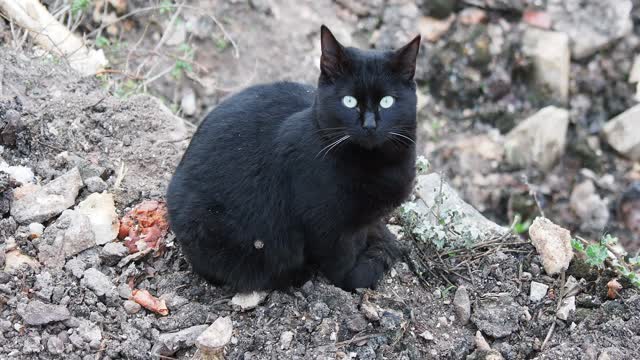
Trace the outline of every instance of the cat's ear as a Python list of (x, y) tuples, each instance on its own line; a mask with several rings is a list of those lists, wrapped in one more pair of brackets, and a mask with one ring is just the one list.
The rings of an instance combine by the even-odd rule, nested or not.
[(401, 76), (406, 80), (412, 80), (415, 74), (416, 62), (417, 57), (420, 46), (421, 36), (418, 35), (406, 45), (399, 49), (394, 51), (392, 55), (391, 64), (392, 70)]
[(321, 49), (322, 51), (320, 63), (321, 74), (331, 80), (333, 80), (340, 75), (343, 74), (348, 65), (348, 61), (343, 47), (336, 39), (329, 29), (325, 25), (321, 25)]

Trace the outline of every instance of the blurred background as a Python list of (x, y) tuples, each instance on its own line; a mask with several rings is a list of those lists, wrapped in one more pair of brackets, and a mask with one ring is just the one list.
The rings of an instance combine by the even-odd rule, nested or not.
[[(628, 251), (637, 254), (640, 244), (640, 107), (635, 107), (640, 99), (640, 0), (333, 0), (184, 0), (47, 0), (42, 3), (59, 20), (107, 57), (108, 67), (98, 73), (103, 87), (121, 98), (145, 91), (161, 98), (173, 112), (195, 125), (224, 97), (254, 83), (287, 80), (315, 83), (318, 73), (320, 24), (328, 25), (342, 44), (365, 48), (389, 48), (403, 44), (419, 32), (423, 38), (416, 78), (419, 88), (419, 150), (431, 163), (433, 171), (441, 172), (469, 203), (500, 224), (511, 225), (525, 236), (531, 220), (540, 213), (572, 231), (595, 240), (608, 234), (617, 238)], [(24, 31), (5, 19), (0, 20), (0, 43), (17, 49), (32, 46)]]

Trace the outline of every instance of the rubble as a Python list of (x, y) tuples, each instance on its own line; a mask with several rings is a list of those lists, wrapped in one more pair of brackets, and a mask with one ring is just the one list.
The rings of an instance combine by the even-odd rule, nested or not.
[(640, 105), (635, 106), (607, 122), (603, 129), (604, 137), (610, 146), (623, 155), (635, 161), (640, 161), (640, 128), (636, 122), (640, 116)]
[(560, 103), (567, 104), (569, 97), (570, 59), (569, 38), (565, 33), (559, 32), (547, 31), (534, 28), (529, 28), (524, 32), (523, 43), (523, 52), (532, 58), (534, 70), (535, 81), (541, 89), (540, 92), (550, 92), (550, 97), (557, 99)]
[(529, 229), (529, 234), (532, 243), (541, 257), (545, 272), (549, 275), (553, 275), (558, 274), (563, 271), (567, 270), (574, 254), (571, 244), (571, 235), (569, 231), (559, 226), (554, 224), (546, 218), (538, 217), (533, 222)]

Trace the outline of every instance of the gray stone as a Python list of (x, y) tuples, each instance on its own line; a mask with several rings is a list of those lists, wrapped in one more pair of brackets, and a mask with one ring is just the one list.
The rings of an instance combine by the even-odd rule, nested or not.
[(380, 320), (380, 318), (378, 312), (378, 307), (375, 305), (367, 302), (363, 302), (361, 305), (361, 310), (366, 318), (371, 321), (376, 321)]
[(199, 325), (191, 327), (175, 332), (161, 334), (158, 339), (158, 345), (155, 349), (159, 350), (159, 354), (165, 356), (171, 356), (181, 349), (187, 348), (192, 346), (196, 343), (196, 339), (210, 326), (206, 325)]
[(105, 296), (109, 298), (113, 298), (119, 296), (116, 288), (108, 277), (97, 269), (95, 268), (92, 268), (85, 270), (83, 278), (81, 284), (87, 287), (93, 291), (96, 295), (101, 296)]
[(44, 271), (36, 276), (36, 281), (34, 287), (36, 290), (37, 295), (41, 298), (46, 300), (50, 300), (53, 292), (53, 280), (51, 275), (48, 271)]
[(402, 312), (390, 309), (385, 309), (382, 313), (380, 320), (380, 324), (383, 329), (388, 330), (394, 330), (400, 328), (401, 325), (404, 319), (403, 313)]
[(285, 331), (281, 334), (280, 339), (280, 349), (282, 350), (286, 350), (290, 348), (293, 339), (295, 334), (291, 331)]
[(549, 31), (533, 28), (527, 28), (524, 34), (523, 41), (523, 49), (524, 53), (531, 57), (533, 62), (535, 82), (540, 86), (545, 87), (541, 90), (550, 90), (552, 96), (564, 103), (568, 102), (569, 90), (570, 68), (570, 57), (569, 38), (565, 33)]
[(456, 291), (453, 302), (454, 308), (458, 319), (462, 325), (468, 324), (470, 319), (471, 313), (471, 304), (467, 289), (463, 286), (459, 286)]
[(564, 152), (566, 140), (566, 135), (569, 123), (569, 112), (565, 109), (560, 108), (553, 106), (548, 106), (539, 111), (519, 124), (506, 135), (505, 142), (505, 154), (508, 162), (513, 165), (525, 168), (529, 166), (535, 166), (544, 171), (550, 171)]
[(47, 350), (52, 354), (59, 355), (57, 354), (62, 354), (64, 351), (64, 344), (62, 340), (56, 336), (51, 336), (47, 341)]
[(48, 267), (61, 268), (65, 265), (65, 259), (77, 254), (96, 245), (89, 218), (73, 210), (64, 210), (61, 216), (51, 225), (46, 228), (41, 240), (38, 244), (39, 256), (39, 261)]
[(44, 303), (38, 300), (33, 300), (26, 304), (20, 304), (17, 311), (27, 325), (42, 325), (54, 322), (66, 320), (70, 318), (70, 311), (64, 306), (49, 304)]
[(570, 315), (576, 311), (576, 300), (575, 296), (571, 296), (562, 300), (562, 302), (559, 308), (556, 313), (556, 315), (559, 319), (564, 320), (568, 320)]
[(570, 197), (570, 207), (576, 214), (580, 220), (580, 229), (584, 231), (603, 231), (609, 220), (610, 213), (608, 203), (597, 193), (596, 188), (592, 180), (587, 180), (575, 186)]
[(72, 170), (45, 185), (40, 189), (21, 198), (13, 202), (11, 209), (11, 214), (18, 223), (22, 224), (26, 224), (34, 222), (44, 222), (59, 214), (73, 205), (80, 189), (83, 185), (82, 179), (77, 168), (73, 168)]
[(523, 308), (518, 305), (510, 295), (494, 295), (482, 298), (475, 304), (473, 314), (470, 319), (478, 328), (483, 333), (495, 338), (500, 338), (508, 336), (518, 329), (519, 319), (524, 312)]
[(619, 153), (635, 161), (640, 161), (640, 126), (638, 126), (638, 120), (640, 117), (640, 104), (631, 108), (607, 122), (603, 129), (604, 137), (610, 146), (614, 148)]
[(77, 331), (80, 336), (85, 342), (92, 343), (97, 343), (99, 344), (102, 339), (102, 335), (99, 325), (95, 324), (88, 320), (82, 319), (80, 321), (80, 325), (77, 329)]
[(219, 317), (216, 321), (197, 337), (196, 342), (197, 346), (204, 355), (215, 354), (221, 354), (225, 346), (230, 342), (233, 332), (233, 327), (231, 319), (228, 317)]
[(545, 272), (549, 275), (554, 275), (567, 270), (574, 254), (571, 244), (571, 235), (569, 231), (559, 226), (554, 224), (546, 218), (538, 217), (533, 222), (529, 229), (529, 235), (532, 243), (541, 257)]
[(67, 262), (65, 266), (65, 269), (70, 272), (77, 278), (79, 279), (83, 277), (84, 272), (87, 267), (86, 263), (80, 259), (76, 257), (69, 260)]
[(357, 333), (364, 331), (367, 327), (368, 323), (364, 317), (364, 316), (360, 314), (356, 314), (349, 319), (347, 320), (346, 325), (348, 330), (352, 332)]
[(123, 307), (128, 314), (134, 314), (138, 313), (141, 309), (141, 305), (136, 302), (132, 300), (127, 300), (123, 302)]
[(76, 207), (76, 211), (88, 217), (91, 225), (90, 228), (94, 235), (96, 244), (101, 245), (108, 243), (115, 239), (119, 230), (119, 222), (115, 207), (113, 195), (104, 193), (103, 194), (93, 193), (84, 200)]
[(101, 193), (107, 190), (108, 186), (104, 180), (97, 176), (93, 176), (84, 180), (84, 182), (88, 190), (93, 193)]
[(120, 259), (125, 256), (129, 253), (128, 249), (120, 242), (109, 242), (102, 248), (101, 257), (106, 265), (112, 266), (119, 262)]
[(540, 283), (533, 281), (530, 285), (530, 295), (529, 297), (530, 301), (534, 302), (538, 302), (540, 301), (546, 296), (548, 288), (549, 288), (548, 285)]
[(118, 289), (118, 294), (121, 298), (126, 299), (130, 299), (132, 296), (132, 291), (130, 287), (125, 283), (122, 283), (118, 286), (117, 291)]
[(631, 16), (632, 4), (631, 0), (548, 0), (547, 11), (552, 19), (554, 29), (561, 32), (567, 33), (571, 40), (571, 48), (572, 56), (576, 59), (583, 59), (610, 45), (618, 39), (631, 33), (633, 28)]

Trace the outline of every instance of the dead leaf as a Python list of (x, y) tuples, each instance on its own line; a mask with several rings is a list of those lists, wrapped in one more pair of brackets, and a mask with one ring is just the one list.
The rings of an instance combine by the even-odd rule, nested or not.
[(618, 296), (618, 292), (623, 288), (621, 284), (616, 280), (618, 279), (612, 279), (607, 283), (608, 293), (607, 291), (608, 298), (612, 299), (616, 299)]
[(166, 305), (165, 300), (156, 298), (152, 295), (146, 290), (133, 289), (132, 294), (132, 299), (143, 307), (151, 311), (160, 315), (165, 316), (169, 314), (169, 311)]

